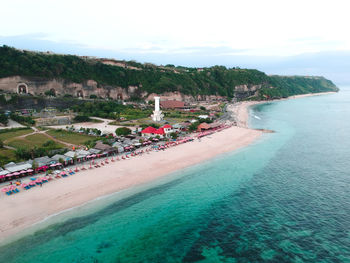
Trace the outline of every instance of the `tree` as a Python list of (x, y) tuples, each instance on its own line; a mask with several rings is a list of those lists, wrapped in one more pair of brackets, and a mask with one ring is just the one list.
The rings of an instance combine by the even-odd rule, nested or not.
[(4, 145), (2, 140), (0, 140), (0, 148), (3, 148)]
[(4, 114), (0, 114), (0, 123), (4, 124), (2, 125), (7, 125), (8, 121), (8, 116)]
[(131, 134), (131, 130), (129, 128), (125, 127), (120, 127), (118, 128), (117, 128), (115, 132), (117, 136), (125, 136)]
[(88, 122), (92, 120), (87, 116), (83, 115), (82, 115), (78, 115), (74, 117), (74, 121), (79, 122)]
[(200, 106), (200, 110), (205, 111), (206, 111), (206, 108), (204, 106)]
[(47, 96), (50, 96), (55, 97), (56, 95), (55, 91), (52, 89), (46, 91), (43, 93)]
[(32, 169), (35, 171), (36, 168), (38, 168), (38, 164), (33, 160), (32, 165)]
[(197, 130), (198, 127), (200, 123), (197, 121), (193, 123), (188, 127), (189, 131), (193, 131)]
[(170, 135), (172, 139), (177, 139), (178, 138), (178, 134), (176, 132), (172, 132)]

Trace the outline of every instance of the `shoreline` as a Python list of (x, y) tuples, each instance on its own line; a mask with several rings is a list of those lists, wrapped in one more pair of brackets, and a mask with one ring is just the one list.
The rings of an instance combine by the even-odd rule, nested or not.
[[(27, 191), (23, 190), (18, 195), (4, 196), (0, 199), (0, 211), (7, 211), (0, 218), (0, 244), (4, 245), (21, 237), (20, 232), (24, 232), (33, 227), (37, 228), (37, 223), (68, 210), (79, 207), (96, 199), (149, 183), (175, 172), (211, 159), (216, 156), (245, 147), (257, 140), (264, 132), (235, 126), (194, 141), (169, 148), (165, 151), (152, 152), (126, 160), (117, 161), (104, 166), (90, 170), (80, 171), (74, 175), (49, 182), (40, 187), (36, 187)], [(244, 104), (240, 106), (247, 112), (244, 116), (248, 118), (248, 106)]]
[[(103, 197), (150, 183), (165, 176), (189, 167), (209, 160), (219, 155), (237, 150), (252, 144), (265, 132), (248, 128), (249, 112), (250, 107), (257, 104), (268, 103), (273, 101), (238, 102), (230, 111), (237, 117), (237, 125), (192, 142), (176, 146), (163, 151), (133, 157), (129, 160), (117, 161), (96, 169), (81, 171), (74, 175), (54, 181), (27, 191), (22, 190), (20, 194), (0, 198), (0, 210), (5, 212), (0, 219), (0, 245), (4, 245), (21, 237), (21, 232), (26, 232), (40, 223), (65, 212), (85, 205)], [(290, 97), (296, 98), (328, 94), (322, 93), (320, 94), (308, 94)]]

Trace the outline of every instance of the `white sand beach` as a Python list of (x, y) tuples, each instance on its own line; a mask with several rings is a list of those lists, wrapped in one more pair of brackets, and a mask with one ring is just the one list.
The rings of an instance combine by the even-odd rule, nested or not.
[[(80, 171), (75, 175), (60, 179), (56, 179), (40, 187), (36, 187), (27, 191), (23, 190), (18, 194), (7, 196), (2, 193), (0, 200), (0, 242), (5, 240), (9, 236), (14, 235), (49, 216), (83, 204), (96, 198), (146, 183), (176, 171), (207, 160), (217, 155), (236, 150), (252, 143), (261, 136), (262, 131), (255, 130), (247, 128), (248, 115), (248, 107), (254, 104), (265, 102), (241, 102), (229, 111), (235, 111), (238, 126), (232, 127), (195, 141), (183, 144), (161, 151), (134, 157), (128, 160), (112, 162), (102, 167)], [(304, 97), (309, 95), (297, 96)]]

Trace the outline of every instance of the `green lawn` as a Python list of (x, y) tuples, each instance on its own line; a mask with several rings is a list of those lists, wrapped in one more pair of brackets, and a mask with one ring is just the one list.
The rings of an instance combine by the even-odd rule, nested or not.
[[(24, 138), (14, 138), (8, 141), (8, 145), (13, 147), (16, 148), (21, 148), (30, 149), (34, 147), (34, 146), (39, 147), (43, 147), (43, 143), (44, 144), (51, 139), (46, 136), (43, 134), (32, 134), (34, 135), (30, 135)], [(65, 146), (63, 144), (55, 143), (56, 148), (62, 148)]]
[(18, 130), (12, 129), (14, 130), (9, 129), (9, 130), (3, 133), (0, 133), (0, 140), (4, 141), (12, 138), (15, 137), (31, 133), (34, 131), (32, 129), (28, 128), (29, 129)]
[(47, 133), (52, 136), (58, 139), (59, 140), (69, 143), (79, 145), (83, 144), (88, 141), (98, 138), (99, 137), (93, 136), (91, 136), (83, 134), (76, 133), (63, 130), (56, 130), (52, 129), (47, 132)]
[(20, 161), (16, 158), (15, 151), (13, 150), (3, 148), (0, 148), (0, 166), (1, 166), (10, 162), (15, 162)]

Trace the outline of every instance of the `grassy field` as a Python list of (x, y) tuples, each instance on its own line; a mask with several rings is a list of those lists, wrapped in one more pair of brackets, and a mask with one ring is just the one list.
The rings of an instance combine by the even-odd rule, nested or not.
[(17, 157), (16, 159), (15, 151), (13, 150), (2, 148), (0, 148), (0, 166), (1, 166), (8, 163), (13, 161), (14, 162), (18, 161)]
[(32, 129), (28, 128), (29, 129), (17, 130), (12, 130), (12, 132), (10, 128), (7, 132), (1, 133), (0, 134), (0, 140), (4, 141), (12, 138), (27, 134), (32, 133), (33, 131)]
[(86, 142), (98, 138), (95, 136), (91, 136), (83, 134), (79, 134), (74, 132), (71, 132), (63, 130), (56, 130), (52, 129), (47, 132), (47, 133), (52, 136), (58, 139), (58, 140), (73, 144), (78, 145), (84, 144)]
[[(7, 144), (15, 148), (19, 148), (30, 149), (34, 147), (34, 146), (39, 147), (43, 147), (44, 144), (51, 139), (43, 134), (32, 134), (34, 135), (30, 135), (24, 138), (14, 138), (8, 141)], [(55, 143), (55, 147), (56, 149), (65, 147), (63, 144)]]

